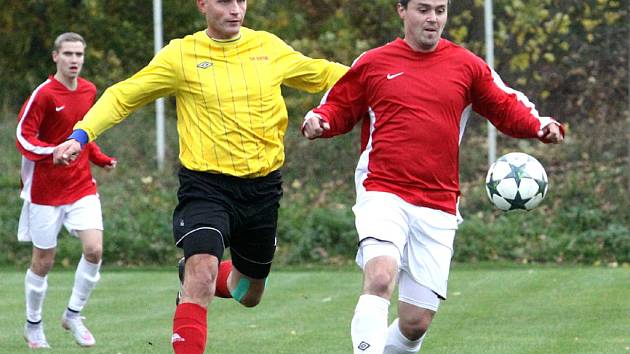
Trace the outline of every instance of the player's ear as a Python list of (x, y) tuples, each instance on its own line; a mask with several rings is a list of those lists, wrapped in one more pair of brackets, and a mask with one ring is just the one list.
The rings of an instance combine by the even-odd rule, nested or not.
[(403, 6), (399, 1), (397, 4), (397, 11), (400, 17), (400, 18), (404, 20), (404, 14), (406, 9)]
[(205, 15), (206, 12), (207, 0), (196, 0), (197, 6), (200, 12)]

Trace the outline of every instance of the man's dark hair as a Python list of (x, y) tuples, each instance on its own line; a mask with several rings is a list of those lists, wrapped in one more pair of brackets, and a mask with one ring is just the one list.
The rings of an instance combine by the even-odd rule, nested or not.
[[(401, 4), (402, 7), (406, 9), (408, 4), (409, 0), (398, 0), (398, 3)], [(450, 5), (451, 0), (448, 0), (447, 3), (447, 5)]]

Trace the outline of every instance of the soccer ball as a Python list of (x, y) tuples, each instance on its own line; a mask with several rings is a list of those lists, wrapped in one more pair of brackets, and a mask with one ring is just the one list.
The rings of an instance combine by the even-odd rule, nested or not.
[(517, 209), (531, 210), (539, 205), (547, 193), (548, 187), (548, 181), (546, 173), (542, 165), (533, 157), (527, 154), (518, 152), (513, 152), (500, 157), (489, 169), (486, 179), (486, 190), (488, 197), (493, 204), (498, 208), (505, 211)]

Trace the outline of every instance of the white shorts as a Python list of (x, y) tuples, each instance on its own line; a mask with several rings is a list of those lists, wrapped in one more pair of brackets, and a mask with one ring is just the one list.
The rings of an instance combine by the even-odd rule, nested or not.
[[(364, 192), (357, 197), (357, 202), (353, 208), (360, 244), (356, 259), (358, 265), (363, 268), (370, 259), (380, 255), (398, 256), (397, 261), (402, 272), (406, 272), (408, 276), (420, 285), (429, 289), (442, 299), (446, 299), (448, 279), (451, 259), (453, 254), (453, 242), (458, 225), (457, 216), (442, 211), (413, 205), (390, 193), (380, 192)], [(404, 294), (408, 299), (413, 300), (413, 294)], [(365, 254), (363, 249), (367, 246), (371, 250)], [(398, 252), (392, 252), (392, 243)], [(380, 244), (382, 247), (373, 247)]]
[(35, 247), (42, 249), (51, 249), (57, 247), (57, 238), (62, 226), (65, 226), (69, 233), (76, 237), (78, 235), (76, 231), (88, 230), (90, 229), (103, 230), (103, 226), (100, 199), (97, 195), (89, 195), (71, 204), (59, 206), (52, 206), (36, 204), (25, 201), (21, 212), (18, 229), (18, 240), (24, 242), (32, 242)]

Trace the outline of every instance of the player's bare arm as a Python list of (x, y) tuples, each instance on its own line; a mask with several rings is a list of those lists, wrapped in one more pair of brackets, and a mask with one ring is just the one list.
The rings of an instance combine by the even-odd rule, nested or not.
[(73, 139), (69, 139), (55, 147), (53, 151), (53, 160), (54, 164), (60, 164), (67, 165), (76, 159), (81, 151), (81, 145), (78, 141)]
[(305, 137), (311, 140), (321, 136), (325, 130), (329, 130), (330, 126), (328, 122), (322, 118), (319, 114), (309, 111), (304, 118), (304, 122), (302, 126), (302, 132)]

